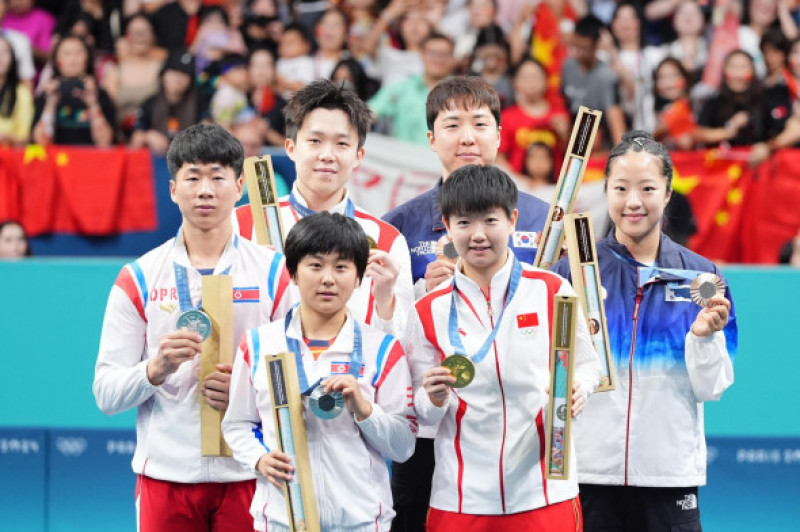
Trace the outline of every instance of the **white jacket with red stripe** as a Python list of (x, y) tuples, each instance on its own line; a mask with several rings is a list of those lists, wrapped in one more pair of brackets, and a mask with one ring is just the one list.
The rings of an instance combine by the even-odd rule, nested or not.
[[(553, 295), (575, 295), (571, 285), (558, 275), (523, 264), (522, 276), (516, 294), (508, 304), (493, 345), (483, 360), (476, 364), (475, 378), (467, 387), (452, 390), (443, 408), (434, 407), (421, 384), (424, 371), (440, 364), (443, 357), (454, 353), (448, 330), (451, 301), (454, 294), (452, 282), (444, 283), (419, 300), (409, 322), (404, 346), (408, 355), (415, 391), (415, 405), (421, 423), (439, 425), (435, 440), (435, 467), (430, 505), (436, 509), (467, 514), (498, 515), (528, 511), (573, 498), (578, 494), (575, 452), (570, 453), (570, 479), (557, 481), (544, 479), (545, 413), (548, 401), (550, 344)], [(512, 270), (513, 256), (510, 251), (507, 263), (492, 279), (489, 294), (485, 296), (477, 284), (460, 272), (460, 263), (456, 269), (458, 331), (467, 354), (474, 355), (487, 338), (503, 306)], [(600, 380), (600, 364), (591, 342), (583, 315), (577, 319), (575, 379), (586, 390), (594, 390)], [(491, 301), (494, 316), (490, 315), (487, 299)]]
[[(190, 264), (181, 231), (179, 235), (122, 268), (109, 295), (102, 331), (93, 387), (96, 402), (103, 413), (113, 414), (137, 407), (137, 445), (132, 462), (134, 472), (161, 480), (185, 483), (241, 481), (254, 478), (253, 472), (243, 468), (231, 458), (201, 457), (200, 408), (202, 398), (198, 392), (199, 357), (185, 363), (160, 386), (153, 386), (146, 376), (147, 361), (158, 353), (161, 335), (175, 330), (180, 311), (173, 263), (186, 267), (191, 298), (194, 307), (200, 302), (202, 289), (201, 274)], [(246, 330), (285, 315), (293, 304), (292, 295), (288, 292), (289, 278), (283, 255), (243, 239), (233, 233), (213, 273), (221, 273), (230, 267), (234, 289), (234, 342), (238, 342)]]
[[(408, 312), (413, 306), (415, 300), (411, 272), (411, 265), (408, 247), (405, 237), (389, 224), (356, 206), (354, 217), (366, 234), (376, 242), (379, 249), (387, 253), (398, 265), (399, 273), (394, 286), (395, 304), (392, 320), (383, 320), (377, 315), (371, 291), (372, 283), (366, 277), (355, 290), (348, 303), (348, 308), (359, 322), (374, 326), (397, 337), (401, 337), (405, 328)], [(255, 239), (255, 233), (250, 205), (245, 205), (237, 208), (234, 213), (234, 229), (247, 239)], [(287, 195), (280, 199), (281, 218), (286, 236), (291, 229), (302, 216), (291, 207)], [(346, 194), (341, 202), (328, 211), (344, 215), (349, 198)], [(298, 202), (305, 206), (305, 201), (294, 186), (293, 192)]]
[[(386, 459), (404, 462), (413, 453), (417, 420), (413, 409), (411, 382), (406, 358), (399, 341), (377, 329), (362, 324), (362, 371), (358, 379), (361, 393), (374, 406), (371, 416), (359, 423), (347, 409), (334, 419), (320, 419), (308, 410), (308, 398), (303, 398), (310, 459), (319, 515), (323, 530), (388, 531), (394, 514)], [(259, 458), (277, 446), (267, 368), (263, 361), (266, 355), (289, 351), (286, 336), (296, 339), (301, 348), (303, 365), (309, 386), (336, 373), (348, 373), (354, 341), (353, 317), (350, 313), (331, 347), (315, 360), (302, 338), (299, 312), (295, 312), (286, 332), (284, 319), (248, 332), (235, 357), (229, 404), (223, 423), (224, 436), (240, 463), (254, 472)], [(251, 510), (257, 530), (267, 530), (267, 524), (287, 526), (287, 512), (283, 492), (259, 475)]]

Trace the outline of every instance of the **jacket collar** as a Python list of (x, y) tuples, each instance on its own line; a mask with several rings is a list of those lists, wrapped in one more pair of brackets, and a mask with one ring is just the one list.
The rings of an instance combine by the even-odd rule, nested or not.
[[(655, 265), (659, 267), (680, 269), (684, 267), (683, 261), (680, 254), (681, 247), (670, 239), (667, 235), (661, 232), (658, 254)], [(644, 265), (635, 260), (627, 248), (616, 239), (613, 229), (605, 240), (611, 249), (615, 251), (622, 256), (630, 259), (638, 264)]]
[[(214, 274), (219, 274), (232, 266), (238, 246), (239, 241), (239, 237), (235, 230), (232, 233), (214, 270)], [(189, 260), (182, 227), (174, 239), (174, 244), (172, 252), (173, 261), (180, 265), (188, 268), (192, 266)]]
[[(354, 323), (352, 315), (349, 309), (346, 309), (346, 318), (345, 322), (335, 338), (334, 342), (329, 349), (330, 352), (352, 353), (354, 340)], [(309, 349), (303, 340), (303, 336), (299, 308), (299, 304), (292, 309), (293, 314), (288, 328), (286, 331), (286, 336), (297, 340), (303, 352)]]

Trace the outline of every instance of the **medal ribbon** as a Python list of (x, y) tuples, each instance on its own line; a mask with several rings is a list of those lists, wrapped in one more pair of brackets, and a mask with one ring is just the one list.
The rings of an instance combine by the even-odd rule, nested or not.
[(649, 283), (657, 281), (664, 281), (669, 282), (674, 281), (687, 282), (691, 282), (699, 275), (706, 272), (699, 271), (656, 267), (657, 266), (644, 266), (631, 257), (624, 256), (612, 249), (612, 253), (618, 258), (636, 267), (638, 272), (638, 287), (640, 288)]
[[(188, 277), (187, 268), (173, 261), (176, 285), (181, 313), (191, 309), (198, 309), (202, 308), (202, 297), (196, 308), (192, 305), (190, 292), (188, 284)], [(228, 266), (220, 275), (228, 275), (232, 266)], [(234, 235), (234, 247), (237, 247), (238, 236)], [(180, 236), (180, 227), (175, 238), (177, 243)]]
[[(294, 195), (294, 191), (290, 191), (289, 196), (289, 202), (292, 208), (302, 217), (308, 216), (317, 213), (317, 212), (301, 204)], [(353, 219), (355, 216), (355, 208), (353, 202), (347, 197), (344, 216)]]
[[(355, 379), (358, 379), (362, 365), (362, 335), (360, 326), (356, 320), (352, 320), (354, 325), (354, 332), (353, 349), (349, 366), (348, 374), (352, 375)], [(294, 353), (296, 362), (299, 384), (303, 394), (309, 391), (311, 387), (308, 383), (302, 359), (301, 347), (297, 339), (289, 337), (287, 333), (286, 340), (288, 348)], [(294, 309), (292, 309), (287, 315), (285, 319), (285, 331), (288, 333), (289, 326), (293, 315)]]
[(521, 264), (515, 257), (508, 288), (503, 307), (491, 332), (477, 353), (472, 356), (467, 354), (460, 337), (458, 322), (458, 318), (455, 300), (458, 292), (456, 287), (455, 278), (453, 280), (453, 294), (451, 298), (451, 302), (448, 329), (450, 343), (456, 354), (464, 356), (471, 359), (476, 364), (481, 362), (487, 354), (498, 332), (506, 309), (512, 300), (518, 288), (522, 274), (522, 268)]

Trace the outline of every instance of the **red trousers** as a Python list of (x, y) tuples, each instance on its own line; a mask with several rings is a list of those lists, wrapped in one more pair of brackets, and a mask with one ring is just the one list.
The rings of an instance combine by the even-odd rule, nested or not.
[(430, 508), (426, 526), (427, 532), (494, 532), (507, 530), (517, 532), (582, 532), (583, 528), (580, 501), (576, 498), (525, 512), (503, 515), (486, 515), (462, 514)]
[(140, 532), (237, 532), (253, 530), (253, 520), (249, 511), (256, 485), (256, 480), (227, 483), (208, 483), (186, 484), (157, 480), (139, 474), (137, 482), (137, 518)]

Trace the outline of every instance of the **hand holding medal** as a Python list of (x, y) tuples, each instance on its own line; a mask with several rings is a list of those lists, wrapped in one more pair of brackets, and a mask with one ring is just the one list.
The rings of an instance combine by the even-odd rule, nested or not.
[(202, 350), (202, 337), (196, 332), (186, 329), (181, 329), (164, 334), (161, 338), (157, 354), (147, 362), (147, 375), (150, 382), (154, 385), (161, 385), (169, 375), (176, 372), (181, 364), (194, 359)]
[[(334, 413), (332, 417), (338, 416), (344, 406), (356, 416), (357, 421), (364, 421), (372, 412), (372, 405), (362, 394), (357, 381), (351, 374), (332, 376), (324, 381), (315, 391), (320, 390), (325, 394), (316, 401), (320, 410), (328, 409), (329, 412)], [(330, 419), (324, 415), (321, 415), (315, 411), (315, 414), (324, 419)], [(310, 402), (314, 403), (314, 392), (310, 396)]]
[(730, 301), (724, 297), (725, 289), (724, 282), (716, 275), (709, 273), (704, 273), (697, 276), (690, 287), (691, 298), (699, 305), (703, 307), (691, 327), (692, 333), (699, 337), (707, 336), (724, 328), (728, 321), (730, 313)]
[(448, 368), (443, 366), (427, 369), (423, 375), (423, 387), (428, 394), (430, 400), (436, 407), (441, 407), (445, 404), (450, 392), (450, 388), (454, 385), (457, 380)]

